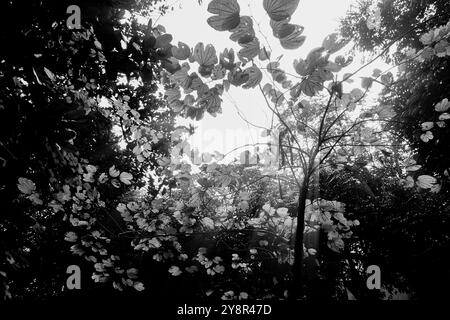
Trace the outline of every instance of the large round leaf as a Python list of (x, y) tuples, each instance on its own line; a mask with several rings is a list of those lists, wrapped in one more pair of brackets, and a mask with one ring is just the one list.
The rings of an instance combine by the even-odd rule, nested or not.
[(240, 21), (240, 15), (239, 17), (240, 8), (237, 0), (212, 0), (208, 6), (208, 13), (218, 14), (207, 19), (207, 23), (213, 28), (218, 31), (224, 31), (229, 30), (235, 28), (239, 25)]
[(263, 0), (263, 6), (270, 18), (276, 21), (279, 21), (291, 16), (294, 13), (298, 6), (300, 0)]

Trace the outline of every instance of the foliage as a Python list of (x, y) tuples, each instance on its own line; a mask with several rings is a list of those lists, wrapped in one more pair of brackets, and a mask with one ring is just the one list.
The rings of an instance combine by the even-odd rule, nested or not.
[[(345, 299), (350, 290), (362, 298), (370, 295), (360, 287), (364, 263), (392, 256), (384, 251), (385, 244), (374, 236), (367, 213), (371, 210), (386, 212), (399, 208), (395, 201), (407, 195), (414, 205), (401, 212), (409, 217), (421, 216), (420, 209), (433, 199), (440, 199), (443, 180), (430, 172), (422, 171), (422, 161), (412, 159), (414, 154), (393, 124), (403, 117), (394, 99), (371, 105), (365, 99), (375, 81), (391, 90), (395, 85), (392, 73), (375, 69), (371, 77), (363, 77), (360, 88), (346, 89), (342, 84), (351, 82), (358, 71), (342, 74), (354, 57), (341, 53), (350, 41), (338, 33), (328, 34), (320, 47), (293, 61), (293, 72), (285, 72), (280, 63), (256, 35), (252, 16), (243, 15), (237, 0), (211, 0), (208, 5), (208, 25), (220, 32), (230, 32), (230, 40), (241, 46), (238, 52), (199, 42), (191, 48), (185, 43), (172, 44), (173, 37), (160, 25), (139, 23), (159, 1), (102, 2), (82, 8), (88, 14), (81, 30), (67, 30), (57, 10), (66, 4), (53, 7), (49, 1), (36, 12), (36, 20), (25, 16), (6, 37), (16, 44), (1, 52), (1, 175), (0, 198), (6, 207), (0, 221), (2, 236), (1, 277), (5, 297), (33, 296), (45, 286), (47, 295), (58, 295), (65, 268), (72, 261), (91, 273), (90, 290), (116, 289), (126, 294), (140, 292), (153, 296), (179, 295), (215, 299), (326, 298)], [(222, 153), (195, 155), (188, 142), (192, 129), (175, 125), (175, 115), (200, 121), (206, 112), (214, 116), (221, 113), (223, 93), (232, 86), (246, 90), (258, 89), (276, 120), (264, 133), (276, 147), (257, 150), (255, 166), (224, 162)], [(284, 50), (295, 50), (305, 42), (303, 27), (289, 22), (300, 1), (266, 0), (262, 2), (274, 36)], [(432, 119), (418, 123), (422, 142), (445, 141), (437, 131), (446, 127), (448, 100), (442, 96), (432, 103)], [(421, 58), (447, 58), (447, 25), (422, 37)], [(23, 4), (18, 0), (4, 5), (6, 12), (18, 12)], [(381, 30), (377, 11), (367, 25), (368, 30)], [(367, 238), (352, 238), (362, 221)], [(372, 169), (388, 158), (394, 169)], [(336, 180), (350, 184), (341, 195)], [(42, 267), (49, 268), (45, 279), (35, 273)], [(389, 214), (383, 224), (384, 228), (396, 219)], [(388, 269), (397, 272), (397, 266), (386, 263)], [(441, 212), (448, 202), (435, 205)], [(400, 286), (394, 275), (390, 284)], [(351, 195), (356, 189), (360, 203)], [(428, 234), (421, 245), (430, 244)], [(427, 57), (431, 49), (437, 57)]]

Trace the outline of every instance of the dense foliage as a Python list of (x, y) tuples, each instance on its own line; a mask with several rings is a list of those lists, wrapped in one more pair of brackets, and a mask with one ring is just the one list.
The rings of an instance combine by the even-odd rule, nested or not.
[[(227, 32), (240, 51), (218, 48), (200, 41), (192, 49), (185, 43), (172, 44), (172, 35), (147, 17), (154, 10), (164, 14), (169, 7), (156, 1), (108, 1), (79, 3), (83, 16), (81, 29), (68, 29), (65, 22), (68, 3), (52, 1), (17, 1), (1, 4), (2, 12), (19, 19), (14, 25), (2, 28), (1, 39), (10, 44), (0, 50), (0, 200), (3, 205), (0, 221), (0, 284), (5, 298), (32, 298), (70, 294), (64, 286), (67, 266), (74, 263), (83, 269), (83, 294), (113, 291), (157, 297), (190, 297), (214, 299), (377, 299), (400, 290), (415, 293), (418, 298), (432, 287), (418, 278), (420, 273), (445, 268), (440, 260), (425, 264), (422, 259), (429, 254), (440, 259), (449, 239), (442, 230), (448, 223), (448, 177), (447, 122), (446, 77), (434, 78), (449, 57), (448, 42), (450, 25), (432, 24), (418, 20), (416, 12), (404, 18), (398, 28), (419, 22), (419, 43), (381, 23), (380, 16), (398, 14), (392, 10), (405, 7), (405, 3), (384, 2), (388, 9), (380, 12), (363, 1), (360, 9), (368, 22), (352, 23), (362, 15), (351, 13), (343, 23), (342, 33), (332, 33), (323, 40), (322, 46), (293, 61), (293, 71), (285, 71), (268, 44), (259, 39), (253, 25), (254, 17), (247, 15), (236, 0), (212, 0), (207, 4), (208, 24), (219, 32)], [(177, 117), (201, 121), (205, 113), (220, 117), (223, 95), (231, 86), (244, 90), (258, 90), (276, 121), (261, 134), (268, 139), (268, 148), (258, 148), (250, 161), (224, 161), (224, 154), (196, 153), (188, 143), (193, 128), (175, 125)], [(356, 87), (345, 89), (358, 72), (344, 73), (354, 59), (346, 50), (352, 37), (363, 50), (373, 50), (400, 36), (399, 55), (410, 46), (416, 50), (410, 60), (394, 54), (393, 62), (407, 67), (398, 75), (376, 69)], [(306, 42), (303, 26), (289, 22), (300, 1), (264, 0), (262, 4), (274, 37), (284, 50), (296, 50)], [(420, 76), (419, 109), (427, 112), (405, 115), (403, 101), (408, 96), (417, 72)], [(383, 292), (366, 288), (366, 268), (374, 263), (383, 269)], [(366, 97), (376, 81), (386, 87), (379, 104), (369, 105)], [(35, 8), (32, 15), (22, 13), (24, 6)]]

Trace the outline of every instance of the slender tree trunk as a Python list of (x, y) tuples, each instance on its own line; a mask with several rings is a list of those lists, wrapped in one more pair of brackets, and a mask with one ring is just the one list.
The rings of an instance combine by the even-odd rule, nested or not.
[(297, 226), (295, 239), (294, 252), (295, 257), (293, 269), (293, 278), (292, 287), (290, 291), (289, 298), (293, 300), (303, 297), (303, 276), (302, 272), (303, 266), (303, 239), (304, 231), (305, 211), (305, 207), (308, 194), (309, 184), (309, 173), (304, 178), (301, 187), (298, 200), (297, 215)]

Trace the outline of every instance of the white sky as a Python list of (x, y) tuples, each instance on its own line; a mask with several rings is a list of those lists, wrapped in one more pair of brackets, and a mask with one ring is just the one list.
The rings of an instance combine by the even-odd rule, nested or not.
[[(236, 105), (247, 120), (256, 125), (269, 128), (271, 121), (271, 114), (267, 107), (261, 94), (258, 89), (244, 89), (231, 87), (229, 92), (223, 95), (222, 113), (215, 118), (206, 113), (202, 120), (194, 123), (197, 129), (191, 140), (191, 145), (198, 148), (202, 152), (211, 152), (218, 151), (225, 154), (238, 147), (261, 140), (260, 135), (262, 130), (250, 126), (237, 114)], [(269, 23), (270, 19), (263, 9), (262, 1), (238, 0), (242, 15), (251, 15), (259, 22), (261, 30), (267, 37), (273, 50), (271, 57), (273, 59), (283, 54), (281, 61), (281, 66), (287, 73), (295, 73), (292, 64), (294, 59), (305, 58), (310, 50), (320, 46), (324, 38), (337, 29), (339, 20), (356, 0), (301, 0), (298, 8), (292, 17), (291, 22), (305, 27), (303, 34), (307, 37), (305, 42), (298, 50), (285, 50), (279, 44), (279, 40), (273, 37)], [(176, 45), (180, 41), (186, 43), (192, 48), (199, 42), (210, 43), (214, 45), (218, 54), (226, 48), (234, 48), (235, 52), (239, 51), (239, 46), (229, 39), (230, 31), (219, 32), (210, 27), (206, 21), (211, 14), (207, 12), (208, 0), (204, 0), (202, 6), (198, 4), (197, 0), (181, 0), (172, 2), (168, 1), (169, 5), (174, 3), (175, 9), (158, 19), (157, 24), (162, 24), (173, 37), (172, 44)], [(360, 83), (358, 76), (369, 76), (375, 67), (385, 70), (384, 65), (377, 63), (369, 67), (355, 77), (355, 83)], [(342, 73), (351, 72), (362, 65), (360, 56), (348, 67), (344, 69)], [(267, 43), (259, 32), (258, 25), (254, 25), (255, 32), (261, 43), (267, 47)], [(264, 77), (261, 85), (267, 83), (268, 78)], [(344, 87), (344, 92), (349, 92), (348, 88)], [(267, 60), (262, 63), (267, 65)]]

